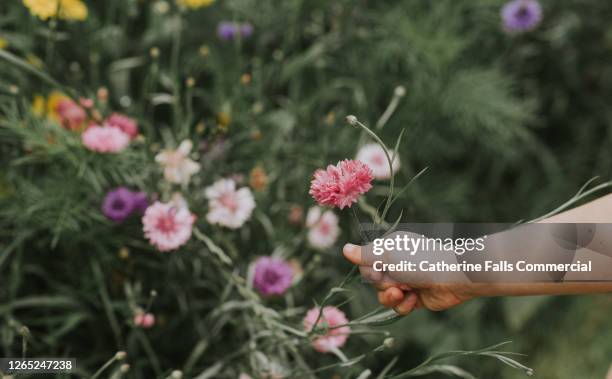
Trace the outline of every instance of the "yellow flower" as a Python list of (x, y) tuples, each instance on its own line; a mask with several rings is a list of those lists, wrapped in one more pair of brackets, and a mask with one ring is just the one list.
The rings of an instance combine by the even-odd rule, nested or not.
[(47, 20), (54, 17), (58, 17), (65, 20), (73, 20), (82, 21), (86, 19), (88, 11), (86, 5), (80, 0), (22, 0), (24, 5), (29, 9), (31, 14), (42, 20)]
[(196, 9), (204, 7), (207, 7), (211, 5), (216, 1), (214, 0), (176, 0), (178, 5), (179, 4), (192, 9)]
[(0, 49), (5, 49), (8, 45), (8, 41), (5, 39), (1, 37), (0, 38)]
[(86, 19), (88, 14), (88, 10), (85, 4), (80, 0), (60, 0), (60, 9), (59, 18), (66, 20), (73, 20), (82, 21)]
[(49, 117), (54, 120), (58, 122), (60, 121), (59, 113), (58, 115), (57, 110), (59, 103), (63, 100), (70, 100), (70, 98), (62, 93), (58, 91), (52, 91), (49, 95), (47, 99), (46, 108), (46, 112)]
[(46, 20), (52, 17), (56, 14), (58, 6), (57, 0), (23, 0), (23, 4), (28, 8), (33, 15), (43, 20)]
[(32, 104), (32, 109), (34, 113), (38, 116), (42, 116), (45, 112), (45, 100), (43, 96), (41, 95), (35, 95)]

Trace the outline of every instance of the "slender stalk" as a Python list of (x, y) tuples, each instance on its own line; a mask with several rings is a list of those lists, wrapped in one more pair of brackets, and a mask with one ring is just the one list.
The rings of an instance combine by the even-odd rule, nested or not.
[(107, 368), (111, 366), (114, 362), (123, 360), (126, 356), (126, 353), (122, 351), (119, 351), (110, 359), (103, 365), (98, 369), (90, 379), (95, 379), (99, 377)]
[(52, 67), (53, 54), (55, 49), (54, 48), (55, 43), (57, 26), (58, 22), (58, 17), (61, 11), (61, 1), (58, 1), (55, 13), (49, 22), (49, 27), (50, 29), (45, 48), (45, 60), (48, 67)]
[(398, 106), (401, 98), (405, 96), (405, 89), (402, 85), (395, 88), (394, 95), (391, 101), (384, 112), (378, 120), (375, 127), (377, 131), (381, 130), (386, 124), (390, 118), (394, 113)]
[(181, 86), (179, 68), (180, 52), (182, 33), (182, 10), (179, 9), (179, 14), (175, 16), (177, 21), (176, 30), (174, 31), (171, 60), (171, 74), (174, 81), (173, 90), (173, 112), (175, 125), (179, 125), (181, 121), (181, 109), (180, 90)]
[(528, 221), (528, 223), (535, 223), (552, 216), (562, 211), (584, 198), (596, 192), (609, 187), (612, 187), (612, 181), (606, 182), (599, 185), (587, 191), (584, 191), (586, 185), (587, 185), (592, 181), (589, 181), (580, 189), (576, 195), (566, 202), (545, 215), (539, 217), (532, 220)]
[(370, 129), (362, 123), (354, 116), (350, 115), (346, 117), (347, 122), (351, 125), (360, 127), (380, 145), (384, 152), (387, 160), (390, 172), (390, 181), (389, 190), (383, 212), (379, 219), (377, 223), (379, 224), (386, 219), (386, 216), (390, 208), (392, 201), (394, 189), (393, 159), (390, 157), (389, 150), (384, 143), (377, 134)]
[(75, 97), (71, 95), (72, 91), (70, 91), (64, 86), (51, 77), (47, 74), (33, 66), (29, 63), (9, 52), (5, 50), (0, 49), (0, 58), (14, 65), (19, 68), (24, 70), (36, 76), (44, 81), (48, 84), (56, 88), (62, 89), (62, 91), (74, 98)]
[(22, 326), (20, 330), (20, 333), (22, 337), (22, 358), (26, 358), (27, 354), (27, 342), (30, 335), (30, 332), (28, 327), (24, 326)]
[(316, 319), (311, 330), (309, 331), (308, 336), (310, 336), (316, 332), (318, 332), (317, 324), (318, 324), (322, 316), (324, 307), (329, 301), (333, 296), (336, 293), (340, 290), (344, 288), (350, 279), (357, 270), (358, 266), (353, 266), (350, 271), (341, 283), (341, 284), (334, 289), (330, 290), (330, 291), (323, 300), (319, 307), (319, 311)]
[(340, 361), (344, 363), (348, 362), (348, 358), (346, 356), (341, 350), (334, 346), (330, 346), (328, 350), (338, 357)]

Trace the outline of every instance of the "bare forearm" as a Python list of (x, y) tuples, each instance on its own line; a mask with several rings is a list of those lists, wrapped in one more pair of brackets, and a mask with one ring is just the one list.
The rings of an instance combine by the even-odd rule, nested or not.
[[(474, 296), (513, 296), (536, 295), (553, 295), (588, 294), (612, 292), (612, 282), (550, 282), (548, 283), (491, 283), (475, 284), (471, 290)], [(608, 195), (586, 204), (561, 213), (540, 222), (544, 223), (612, 223), (612, 195)], [(606, 243), (608, 246), (608, 241), (612, 236), (600, 235), (597, 241), (598, 244)]]
[(605, 282), (601, 283), (560, 282), (558, 283), (478, 283), (470, 285), (470, 288), (466, 288), (467, 294), (472, 297), (489, 296), (519, 296), (552, 295), (592, 294), (612, 292), (612, 283)]

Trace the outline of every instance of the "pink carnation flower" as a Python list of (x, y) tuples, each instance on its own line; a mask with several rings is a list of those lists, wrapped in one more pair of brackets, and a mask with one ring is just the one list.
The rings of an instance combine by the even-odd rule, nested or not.
[(360, 161), (346, 159), (341, 161), (335, 166), (329, 165), (326, 170), (318, 169), (314, 174), (309, 193), (320, 205), (327, 206), (334, 206), (342, 209), (346, 207), (350, 207), (352, 203), (356, 202), (359, 196), (372, 188), (371, 182), (373, 178), (372, 170), (367, 165)]
[[(324, 335), (316, 337), (312, 342), (312, 346), (316, 351), (324, 353), (328, 352), (334, 348), (338, 348), (344, 346), (350, 333), (350, 326), (344, 326), (338, 327), (336, 326), (347, 324), (348, 320), (344, 312), (333, 306), (325, 306), (321, 315), (317, 323), (317, 327), (323, 325), (330, 328)], [(311, 331), (319, 315), (320, 311), (320, 307), (315, 307), (308, 311), (303, 321), (303, 324), (306, 331)]]
[(58, 103), (55, 109), (60, 122), (63, 127), (70, 130), (77, 130), (81, 128), (84, 124), (87, 118), (87, 114), (84, 109), (77, 104), (73, 101), (69, 99), (61, 99)]
[(138, 133), (138, 126), (136, 121), (124, 115), (116, 113), (114, 113), (106, 119), (105, 123), (110, 126), (118, 128), (128, 135), (132, 139), (136, 137)]
[(162, 252), (173, 250), (185, 244), (191, 238), (193, 224), (195, 220), (195, 216), (184, 206), (173, 203), (168, 203), (156, 202), (147, 208), (142, 219), (144, 234), (147, 239)]
[(147, 329), (152, 327), (155, 323), (155, 317), (152, 313), (137, 312), (134, 316), (133, 322), (135, 326)]
[(90, 150), (102, 153), (117, 153), (125, 149), (129, 145), (130, 139), (128, 135), (119, 129), (114, 127), (93, 125), (86, 129), (81, 136), (83, 144)]

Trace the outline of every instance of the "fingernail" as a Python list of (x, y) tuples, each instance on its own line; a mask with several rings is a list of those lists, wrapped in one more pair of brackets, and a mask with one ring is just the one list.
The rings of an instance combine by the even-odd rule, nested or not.
[(359, 246), (350, 243), (346, 243), (348, 244), (345, 244), (344, 249), (345, 250), (352, 252), (357, 251), (359, 248)]
[(346, 258), (352, 262), (356, 262), (360, 260), (360, 255), (358, 246), (351, 244), (346, 244), (343, 249), (343, 253)]

